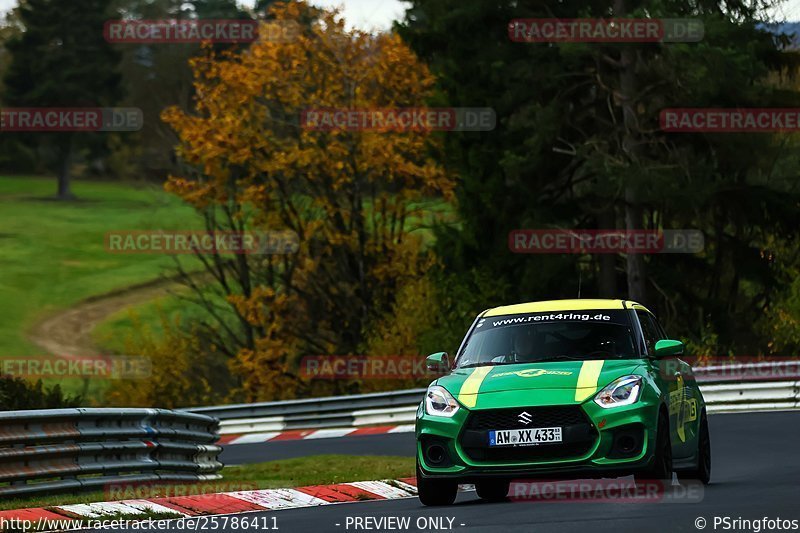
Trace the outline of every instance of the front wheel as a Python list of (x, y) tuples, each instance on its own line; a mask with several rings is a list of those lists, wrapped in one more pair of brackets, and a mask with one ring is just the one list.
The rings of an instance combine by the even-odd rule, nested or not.
[(507, 498), (510, 485), (510, 482), (506, 481), (499, 481), (491, 480), (487, 481), (477, 482), (475, 485), (477, 495), (482, 499), (491, 502), (496, 502), (505, 501)]
[(705, 485), (709, 485), (711, 474), (711, 453), (710, 436), (706, 414), (702, 412), (698, 437), (698, 463), (697, 468), (689, 471), (677, 473), (681, 482), (694, 481), (699, 481)]
[(660, 414), (656, 435), (656, 441), (653, 460), (651, 465), (646, 471), (638, 472), (634, 475), (636, 482), (661, 481), (668, 485), (671, 483), (673, 470), (672, 459), (672, 452), (668, 420), (666, 416)]
[(417, 459), (416, 473), (418, 496), (421, 503), (426, 506), (442, 506), (454, 504), (457, 494), (458, 486), (457, 482), (453, 480), (423, 478), (418, 460)]

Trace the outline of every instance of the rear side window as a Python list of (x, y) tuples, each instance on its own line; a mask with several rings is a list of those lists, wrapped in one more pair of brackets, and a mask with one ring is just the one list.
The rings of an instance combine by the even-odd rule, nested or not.
[(657, 341), (661, 339), (662, 336), (652, 317), (646, 311), (635, 311), (640, 322), (644, 336), (647, 354), (651, 356), (655, 354), (655, 345)]
[(659, 339), (669, 339), (669, 337), (666, 333), (666, 332), (665, 328), (664, 328), (656, 317), (651, 315), (651, 319), (655, 325), (656, 329), (659, 333)]

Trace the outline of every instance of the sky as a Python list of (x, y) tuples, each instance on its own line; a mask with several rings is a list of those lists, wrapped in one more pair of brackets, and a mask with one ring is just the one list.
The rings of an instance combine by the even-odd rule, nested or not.
[(789, 0), (775, 10), (774, 16), (780, 21), (800, 21), (800, 0)]
[[(312, 4), (324, 7), (343, 6), (343, 15), (349, 26), (353, 26), (367, 30), (388, 29), (394, 20), (400, 19), (405, 10), (406, 4), (401, 0), (311, 0)], [(787, 0), (774, 10), (773, 15), (778, 21), (800, 21), (800, 0)], [(4, 12), (17, 4), (17, 0), (0, 0), (0, 12)], [(243, 0), (242, 3), (253, 5), (254, 0)]]
[[(312, 4), (324, 7), (343, 6), (343, 15), (349, 26), (354, 26), (365, 30), (388, 29), (393, 21), (399, 19), (405, 11), (404, 3), (400, 0), (310, 0)], [(17, 4), (17, 0), (0, 0), (0, 12), (5, 12)], [(253, 6), (254, 0), (241, 2)], [(796, 0), (799, 4), (800, 0)]]

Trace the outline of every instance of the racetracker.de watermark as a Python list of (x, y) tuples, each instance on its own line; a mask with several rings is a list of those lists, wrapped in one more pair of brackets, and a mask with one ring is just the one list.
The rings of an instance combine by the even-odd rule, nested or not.
[(738, 108), (734, 109), (716, 108), (668, 108), (660, 112), (660, 127), (662, 131), (677, 133), (748, 133), (791, 132), (800, 131), (800, 108), (754, 108), (746, 109)]
[(162, 44), (174, 43), (178, 44), (207, 42), (216, 43), (249, 43), (260, 41), (287, 43), (296, 40), (300, 32), (300, 25), (293, 21), (274, 21), (262, 22), (251, 20), (217, 19), (163, 19), (161, 20), (108, 20), (104, 26), (104, 38), (111, 43)]
[(508, 36), (511, 41), (529, 43), (573, 42), (606, 43), (616, 42), (621, 43), (693, 42), (700, 42), (704, 36), (704, 26), (702, 21), (694, 19), (621, 19), (577, 18), (565, 19), (543, 18), (531, 18), (527, 19), (512, 19), (508, 25)]
[(313, 131), (375, 131), (379, 132), (434, 131), (493, 131), (496, 125), (496, 112), (491, 108), (444, 108), (408, 107), (406, 108), (362, 108), (354, 109), (332, 108), (310, 108), (303, 111), (300, 117), (300, 128)]
[[(796, 356), (783, 357), (775, 356), (732, 356), (699, 357), (688, 354), (680, 356), (680, 361), (676, 359), (668, 359), (661, 362), (660, 373), (664, 380), (677, 380), (679, 376), (685, 378), (692, 376), (699, 382), (788, 381), (800, 381), (800, 359)], [(692, 367), (688, 370), (682, 366), (681, 362), (687, 363)]]
[(8, 356), (0, 357), (0, 376), (35, 379), (64, 378), (99, 379), (144, 379), (152, 377), (152, 364), (150, 358), (142, 356), (107, 355), (91, 356), (47, 356), (34, 356), (16, 357)]
[(518, 502), (549, 503), (640, 503), (644, 504), (663, 503), (697, 503), (702, 501), (704, 496), (704, 485), (698, 481), (687, 481), (677, 485), (672, 485), (671, 481), (619, 479), (598, 479), (596, 480), (583, 480), (529, 481), (521, 480), (513, 481), (510, 485), (508, 496), (511, 501)]
[(434, 375), (433, 371), (427, 370), (424, 358), (417, 356), (402, 356), (398, 355), (376, 356), (354, 355), (321, 355), (317, 356), (306, 356), (301, 359), (299, 373), (301, 377), (308, 379), (326, 380), (347, 379), (411, 379), (423, 377), (430, 377)]
[(107, 232), (105, 236), (105, 247), (108, 252), (122, 254), (231, 254), (276, 255), (297, 253), (299, 246), (299, 238), (296, 232), (289, 230), (245, 232), (221, 231), (217, 232), (199, 231), (115, 231)]
[(704, 249), (704, 234), (698, 230), (585, 230), (571, 229), (519, 229), (509, 232), (508, 243), (510, 251), (514, 253), (539, 254), (597, 254), (616, 253), (639, 254), (674, 253), (698, 253)]
[(140, 108), (66, 108), (45, 107), (41, 108), (0, 108), (0, 132), (131, 132), (140, 130), (143, 125), (143, 114)]
[(193, 483), (165, 482), (161, 481), (143, 482), (117, 482), (104, 485), (104, 494), (107, 500), (126, 500), (180, 497), (204, 495), (206, 501), (215, 497), (225, 501), (230, 498), (222, 493), (258, 490), (259, 484), (254, 481), (224, 481)]

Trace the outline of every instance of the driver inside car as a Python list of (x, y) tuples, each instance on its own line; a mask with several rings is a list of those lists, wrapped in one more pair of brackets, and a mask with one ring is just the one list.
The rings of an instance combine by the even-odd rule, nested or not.
[(542, 351), (544, 343), (543, 335), (537, 334), (536, 329), (529, 327), (519, 327), (512, 339), (512, 357), (515, 362), (528, 362), (542, 357)]

